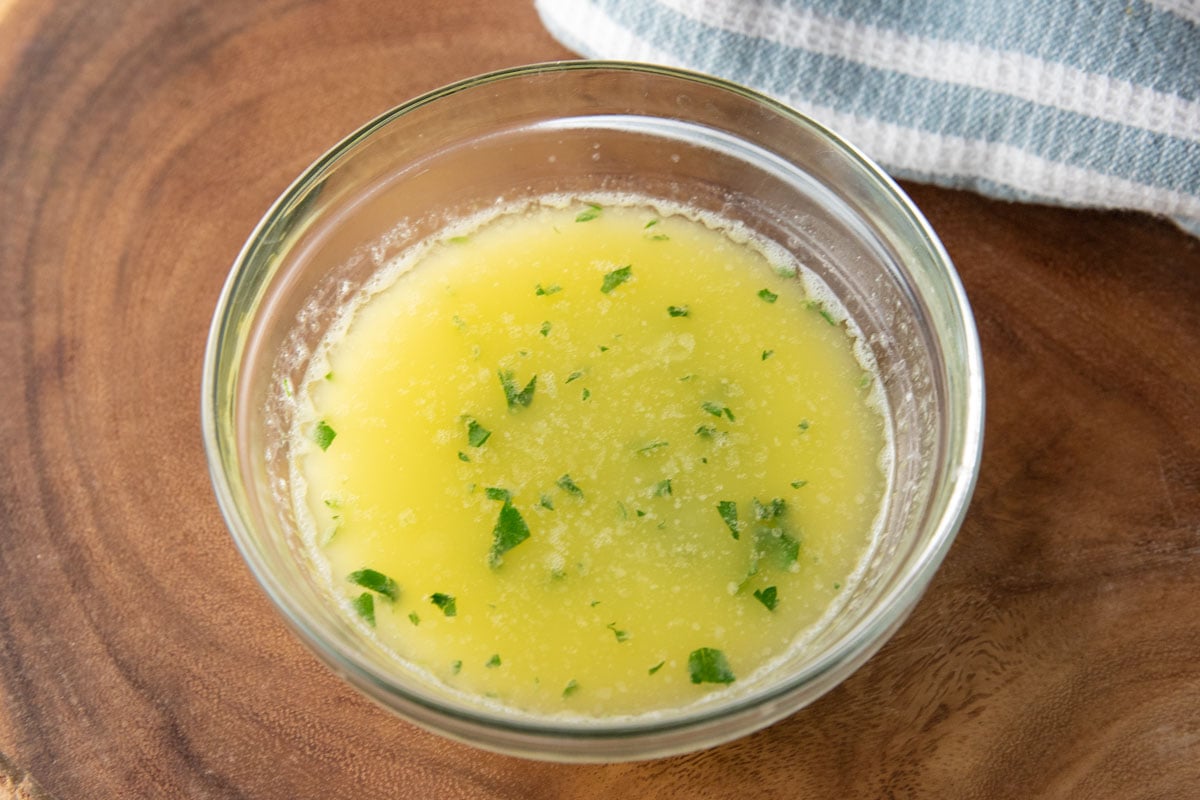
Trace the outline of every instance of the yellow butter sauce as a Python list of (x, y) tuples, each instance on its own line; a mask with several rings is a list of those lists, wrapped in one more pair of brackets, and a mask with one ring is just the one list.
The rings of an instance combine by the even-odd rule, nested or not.
[[(806, 292), (791, 266), (709, 224), (640, 204), (539, 205), (493, 219), (469, 234), (440, 242), (356, 309), (327, 345), (318, 374), (310, 374), (292, 449), (302, 508), (347, 614), (369, 603), (374, 621), (359, 620), (398, 656), (461, 692), (536, 713), (631, 714), (684, 705), (751, 674), (781, 655), (828, 611), (866, 554), (888, 480), (880, 457), (887, 446), (886, 425), (872, 393), (875, 376), (857, 359), (847, 325)], [(380, 591), (379, 575), (395, 590)]]

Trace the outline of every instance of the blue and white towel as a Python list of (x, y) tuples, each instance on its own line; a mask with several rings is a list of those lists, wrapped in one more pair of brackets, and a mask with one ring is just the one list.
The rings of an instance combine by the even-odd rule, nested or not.
[(1200, 0), (534, 0), (545, 25), (563, 43), (583, 56), (666, 64), (714, 74), (757, 89), (801, 110), (842, 134), (899, 177), (974, 190), (996, 197), (1088, 207), (1134, 209), (1169, 217), (1200, 236)]

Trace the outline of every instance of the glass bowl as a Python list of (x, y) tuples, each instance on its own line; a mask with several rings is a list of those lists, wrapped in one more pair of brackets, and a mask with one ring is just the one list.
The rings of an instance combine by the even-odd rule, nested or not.
[[(214, 490), (235, 543), (274, 605), (317, 656), (359, 690), (413, 723), (477, 746), (528, 757), (567, 761), (609, 761), (651, 758), (709, 747), (759, 729), (798, 710), (835, 686), (880, 648), (913, 609), (957, 533), (973, 489), (981, 453), (984, 395), (981, 355), (969, 304), (948, 256), (925, 220), (895, 183), (863, 154), (822, 125), (760, 94), (712, 77), (649, 65), (578, 61), (521, 67), (469, 79), (414, 99), (374, 120), (316, 161), (267, 212), (238, 257), (220, 298), (207, 345), (202, 392), (203, 432)], [(840, 610), (805, 646), (765, 677), (715, 702), (630, 718), (570, 720), (501, 712), (473, 704), (396, 669), (391, 656), (369, 643), (330, 596), (297, 527), (291, 500), (287, 442), (293, 410), (291, 389), (301, 383), (309, 358), (338, 313), (387, 260), (458, 221), (494, 207), (550, 194), (588, 194), (634, 193), (714, 213), (784, 247), (824, 280), (856, 322), (878, 366), (893, 433), (890, 484), (879, 541)]]

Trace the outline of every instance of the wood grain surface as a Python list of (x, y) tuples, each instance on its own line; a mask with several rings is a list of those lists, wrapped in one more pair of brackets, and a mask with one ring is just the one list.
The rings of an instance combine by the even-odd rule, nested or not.
[(859, 672), (816, 704), (757, 734), (711, 751), (641, 764), (578, 766), (541, 764), (480, 752), (420, 731), (361, 698), (311, 657), (274, 613), (231, 544), (209, 487), (198, 418), (201, 359), (208, 323), (227, 269), (256, 221), (279, 192), (319, 153), (366, 120), (421, 91), (492, 68), (571, 56), (542, 29), (529, 0), (344, 0), (0, 0), (0, 333), (7, 352), (0, 401), (0, 795), (70, 798), (755, 798), (1183, 798), (1200, 796), (1200, 241), (1149, 217), (1008, 204), (924, 186), (907, 186), (942, 236), (961, 273), (979, 322), (988, 380), (987, 442), (977, 493), (964, 527), (930, 590), (897, 636)]

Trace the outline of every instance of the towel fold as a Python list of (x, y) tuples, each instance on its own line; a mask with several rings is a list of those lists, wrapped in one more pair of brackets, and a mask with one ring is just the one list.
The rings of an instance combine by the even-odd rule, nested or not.
[(994, 197), (1086, 207), (1134, 209), (1168, 217), (1200, 236), (1200, 0), (720, 0), (534, 0), (545, 26), (565, 45), (586, 57), (640, 61), (681, 67), (724, 77), (779, 99), (838, 131), (898, 177), (977, 191)]

